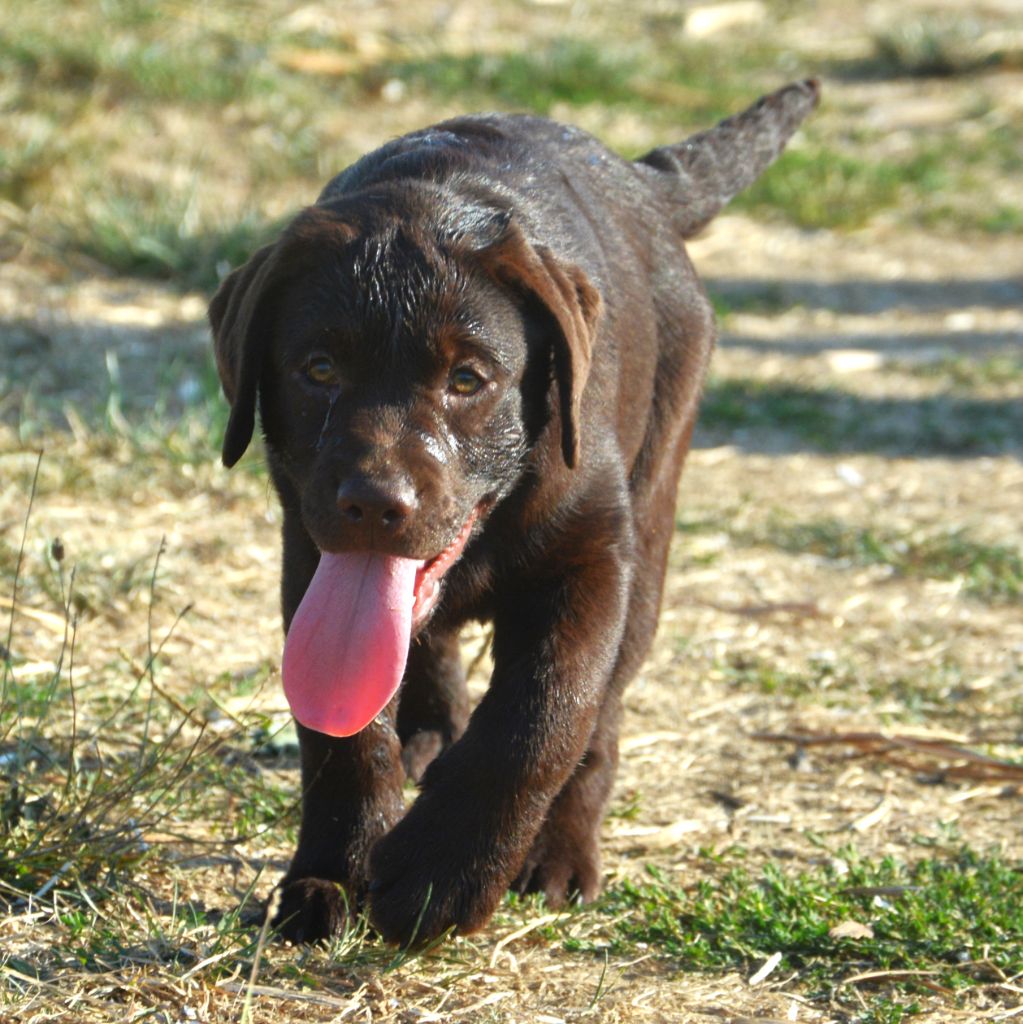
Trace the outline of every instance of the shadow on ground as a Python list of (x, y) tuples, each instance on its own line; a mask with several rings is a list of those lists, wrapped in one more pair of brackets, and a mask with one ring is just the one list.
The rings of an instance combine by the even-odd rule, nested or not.
[(983, 399), (942, 394), (915, 398), (862, 396), (830, 387), (820, 388), (753, 379), (712, 380), (706, 390), (695, 441), (697, 448), (730, 445), (747, 452), (777, 454), (799, 451), (831, 453), (876, 453), (894, 457), (969, 457), (1005, 455), (1023, 456), (1023, 404), (1017, 399)]
[(913, 280), (845, 279), (836, 282), (805, 280), (778, 281), (749, 278), (711, 277), (705, 279), (708, 291), (727, 308), (739, 311), (762, 312), (780, 312), (794, 305), (814, 309), (828, 309), (838, 313), (874, 314), (895, 311), (930, 313), (949, 312), (971, 307), (1017, 310), (1023, 307), (1023, 277), (980, 279)]
[[(713, 376), (707, 387), (696, 442), (700, 446), (732, 445), (744, 451), (777, 454), (794, 451), (863, 452), (912, 457), (1023, 455), (1023, 403), (1016, 396), (980, 396), (953, 385), (922, 396), (899, 393), (899, 380), (886, 387), (884, 360), (954, 357), (972, 361), (994, 356), (1023, 357), (1023, 339), (1017, 330), (898, 330), (897, 319), (879, 321), (880, 330), (851, 333), (812, 332), (770, 338), (723, 330), (720, 348), (778, 356), (810, 356), (848, 349), (864, 350), (880, 357), (871, 393), (865, 395), (858, 379), (847, 388), (830, 380), (818, 386), (805, 377)], [(212, 359), (208, 331), (202, 320), (129, 325), (89, 318), (49, 323), (41, 316), (0, 320), (0, 419), (14, 426), (66, 427), (69, 406), (88, 424), (101, 426), (113, 411), (131, 421), (158, 413), (167, 421), (188, 412), (191, 405), (201, 405), (215, 427), (226, 413)], [(1008, 277), (979, 280), (882, 282), (857, 279), (834, 284), (803, 280), (782, 283), (719, 277), (710, 281), (711, 292), (727, 307), (768, 314), (800, 305), (846, 313), (881, 314), (892, 311), (931, 313), (977, 307), (1008, 310), (1023, 305), (1023, 284)]]

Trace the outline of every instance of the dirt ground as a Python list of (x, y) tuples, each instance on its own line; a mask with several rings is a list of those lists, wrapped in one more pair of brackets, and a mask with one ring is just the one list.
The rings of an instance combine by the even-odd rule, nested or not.
[[(970, 594), (962, 577), (934, 578), (785, 548), (769, 541), (774, 523), (834, 520), (904, 537), (960, 530), (982, 542), (1023, 549), (1023, 438), (962, 454), (919, 443), (919, 402), (946, 394), (947, 378), (927, 371), (955, 362), (981, 365), (1023, 353), (1023, 243), (1016, 234), (957, 236), (883, 222), (852, 232), (808, 231), (730, 213), (691, 245), (694, 262), (714, 293), (730, 303), (714, 368), (715, 379), (834, 389), (861, 402), (865, 416), (881, 401), (905, 445), (843, 444), (828, 452), (785, 429), (702, 427), (682, 482), (676, 540), (656, 648), (627, 696), (621, 769), (604, 835), (607, 879), (640, 878), (652, 863), (683, 879), (708, 850), (744, 846), (750, 866), (814, 867), (850, 843), (866, 857), (911, 858), (956, 841), (1023, 861), (1019, 783), (947, 770), (964, 764), (950, 749), (961, 744), (999, 758), (1018, 758), (1023, 689), (1023, 622), (1018, 601), (987, 601)], [(149, 569), (163, 543), (152, 626), (159, 636), (189, 607), (163, 649), (162, 685), (183, 699), (214, 680), (260, 678), (256, 691), (240, 686), (219, 698), (222, 714), (246, 713), (255, 706), (283, 721), (287, 711), (279, 688), (280, 624), (276, 590), (279, 515), (263, 478), (218, 466), (219, 437), (209, 437), (209, 463), (137, 475), (114, 444), (107, 457), (74, 418), (49, 433), (30, 527), (35, 550), (59, 535), (79, 568), (81, 592), (103, 608), (83, 622), (76, 673), (83, 685), (118, 659), (137, 664), (145, 655)], [(796, 978), (701, 975), (673, 968), (652, 955), (604, 962), (566, 952), (499, 923), (479, 936), (455, 941), (458, 961), (427, 976), (395, 973), (351, 991), (296, 996), (268, 986), (252, 1019), (412, 1021), (820, 1021), (853, 1019), (801, 995)], [(109, 377), (111, 352), (125, 381), (148, 380), (154, 344), (194, 368), (209, 342), (202, 317), (206, 296), (105, 277), (61, 282), (31, 264), (0, 265), (0, 357), (24, 367), (15, 381), (75, 400)], [(206, 904), (219, 905), (253, 881), (266, 892), (289, 851), (270, 837), (226, 855), (181, 863), (176, 884)], [(861, 105), (899, 130), (916, 130), (941, 111), (933, 81), (871, 82), (825, 82), (826, 103)], [(6, 426), (0, 456), (0, 526), (11, 539), (20, 528), (35, 451)], [(1009, 1019), (1020, 1012), (1018, 996), (977, 991), (965, 1005), (939, 992), (920, 995), (921, 1021)], [(39, 614), (18, 624), (21, 638), (45, 660), (63, 626), (46, 612), (46, 596), (30, 588), (21, 599)], [(238, 986), (206, 991), (202, 1020), (236, 1019)], [(6, 941), (23, 955), (46, 937), (6, 922)], [(991, 401), (1023, 401), (1018, 378), (991, 385)], [(384, 136), (353, 114), (350, 132), (370, 146)], [(873, 754), (879, 736), (899, 737), (902, 748)], [(115, 572), (132, 581), (118, 591), (96, 581)], [(466, 640), (466, 658), (475, 658), (485, 641), (476, 634)], [(1005, 92), (1019, 114), (1020, 77)], [(941, 85), (940, 103), (954, 103), (954, 81)], [(473, 676), (478, 693), (485, 684), (485, 657)], [(744, 302), (768, 289), (769, 308)], [(284, 763), (281, 776), (298, 784), (294, 764)], [(826, 34), (821, 19), (803, 30)]]

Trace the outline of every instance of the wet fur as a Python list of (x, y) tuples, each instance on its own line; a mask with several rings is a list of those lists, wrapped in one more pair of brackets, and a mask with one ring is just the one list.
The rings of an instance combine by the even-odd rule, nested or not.
[[(622, 690), (641, 665), (656, 629), (677, 488), (715, 335), (711, 306), (688, 260), (683, 242), (768, 165), (818, 99), (815, 82), (784, 88), (716, 128), (630, 163), (584, 133), (536, 118), (497, 116), (460, 119), (393, 141), (340, 174), (280, 237), (227, 278), (209, 308), (220, 374), (232, 408), (223, 451), (229, 466), (245, 451), (259, 411), (270, 469), (284, 512), (282, 599), (286, 629), (324, 551), (369, 550), (428, 559), (445, 547), (475, 507), (481, 516), (461, 559), (444, 578), (441, 602), (413, 643), (400, 695), (366, 730), (343, 740), (301, 728), (303, 814), (298, 848), (282, 886), (277, 928), (296, 941), (321, 939), (340, 928), (348, 908), (368, 899), (372, 922), (386, 939), (402, 943), (482, 927), (507, 889), (544, 892), (550, 904), (597, 895), (601, 881), (598, 833), (617, 764)], [(458, 649), (458, 629), (469, 619), (493, 622), (493, 673), (488, 691), (471, 716)], [(447, 374), (469, 357), (486, 370), (486, 389), (472, 402), (453, 397)], [(344, 371), (332, 394), (309, 385), (302, 362), (319, 345)], [(341, 494), (355, 492), (367, 508), (399, 508), (391, 520), (352, 521), (339, 512)], [(406, 812), (401, 794), (406, 773), (419, 780), (421, 793)]]

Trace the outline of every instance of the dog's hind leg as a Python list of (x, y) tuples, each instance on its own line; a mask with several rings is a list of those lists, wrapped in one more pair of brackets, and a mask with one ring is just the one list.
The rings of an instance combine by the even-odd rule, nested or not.
[(520, 892), (543, 892), (548, 904), (557, 907), (576, 895), (586, 902), (597, 897), (601, 888), (600, 830), (617, 771), (619, 757), (618, 744), (622, 693), (641, 665), (655, 634), (670, 532), (654, 546), (639, 550), (631, 587), (629, 613), (617, 663), (585, 755), (552, 804), (542, 828), (512, 888)]
[(655, 547), (641, 544), (631, 585), (628, 618), (614, 671), (585, 754), (553, 802), (541, 830), (512, 888), (520, 892), (544, 892), (548, 904), (557, 907), (576, 895), (586, 902), (595, 898), (601, 889), (600, 829), (617, 770), (622, 693), (641, 665), (655, 633), (668, 544), (672, 533), (655, 536)]
[(407, 776), (418, 782), (429, 763), (444, 749), (460, 737), (464, 731), (469, 718), (469, 701), (459, 648), (458, 631), (442, 632), (428, 630), (413, 642), (399, 699), (397, 729), (402, 746), (402, 758)]
[(621, 714), (620, 694), (612, 691), (608, 694), (599, 716), (586, 753), (550, 807), (543, 826), (511, 888), (520, 893), (543, 892), (549, 906), (559, 907), (575, 895), (588, 902), (598, 895), (602, 885), (599, 831), (616, 772), (618, 761), (618, 731)]

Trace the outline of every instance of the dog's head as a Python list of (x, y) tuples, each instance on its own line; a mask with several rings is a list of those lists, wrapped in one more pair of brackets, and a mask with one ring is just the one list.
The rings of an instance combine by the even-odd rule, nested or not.
[(223, 448), (224, 463), (234, 465), (250, 442), (259, 406), (270, 461), (299, 496), (304, 527), (322, 552), (373, 552), (432, 564), (459, 552), (452, 550), (519, 481), (537, 444), (560, 447), (562, 460), (571, 468), (579, 459), (579, 413), (600, 306), (599, 295), (582, 271), (528, 240), (507, 206), (496, 200), (443, 200), (429, 186), (395, 185), (305, 209), (279, 238), (227, 277), (210, 305), (217, 364), (231, 411)]

